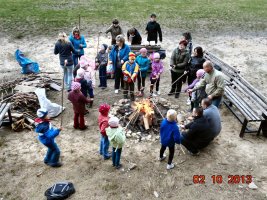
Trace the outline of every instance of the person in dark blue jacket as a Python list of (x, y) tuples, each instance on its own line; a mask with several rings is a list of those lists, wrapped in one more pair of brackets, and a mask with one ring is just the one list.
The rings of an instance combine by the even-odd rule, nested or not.
[(118, 92), (121, 84), (121, 88), (124, 88), (124, 83), (123, 79), (122, 66), (129, 58), (128, 56), (130, 52), (130, 49), (128, 45), (126, 43), (125, 45), (125, 40), (123, 36), (124, 35), (118, 35), (116, 38), (116, 45), (113, 46), (111, 51), (109, 55), (109, 64), (112, 64), (114, 69), (115, 83), (115, 94), (118, 94)]
[(40, 142), (48, 148), (48, 150), (45, 158), (44, 159), (44, 163), (52, 167), (61, 167), (62, 163), (59, 162), (60, 152), (60, 151), (55, 141), (55, 136), (56, 138), (59, 134), (61, 130), (61, 128), (56, 128), (52, 127), (52, 126), (47, 115), (49, 115), (48, 114), (47, 110), (43, 109), (38, 109), (37, 114), (38, 118), (35, 119), (36, 128), (35, 129), (36, 133), (38, 133), (38, 138)]
[(72, 32), (69, 37), (70, 42), (71, 42), (76, 50), (77, 51), (73, 53), (74, 68), (78, 63), (78, 61), (83, 54), (84, 56), (84, 48), (88, 47), (87, 46), (84, 36), (80, 34), (80, 31), (78, 27), (74, 27)]
[(160, 129), (160, 134), (161, 144), (160, 155), (159, 160), (162, 161), (167, 157), (164, 154), (165, 151), (168, 146), (169, 149), (169, 155), (167, 167), (168, 170), (174, 168), (174, 164), (172, 162), (174, 155), (175, 147), (175, 143), (180, 144), (180, 134), (178, 125), (176, 123), (177, 113), (175, 110), (171, 109), (167, 111), (167, 118), (164, 119), (161, 124)]

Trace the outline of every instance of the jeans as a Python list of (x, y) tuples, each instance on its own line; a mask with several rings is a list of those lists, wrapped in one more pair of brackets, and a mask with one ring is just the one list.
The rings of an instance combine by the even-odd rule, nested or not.
[(113, 147), (112, 152), (112, 158), (113, 166), (118, 167), (120, 164), (120, 160), (122, 149), (121, 147), (120, 149), (118, 148), (116, 152), (116, 148)]
[(79, 60), (81, 59), (79, 58), (83, 55), (77, 55), (73, 54), (73, 58), (74, 66), (76, 66), (77, 65)]
[(74, 113), (74, 128), (79, 128), (83, 129), (85, 127), (84, 114), (78, 113)]
[[(180, 78), (184, 73), (178, 73), (171, 71), (172, 87), (171, 91), (176, 93), (180, 93), (181, 91), (183, 80), (184, 79)], [(179, 77), (180, 79), (177, 81), (176, 81)]]
[(100, 86), (101, 87), (107, 87), (107, 74), (106, 71), (107, 73), (107, 68), (106, 67), (108, 66), (100, 66), (99, 71)]
[(46, 156), (44, 160), (45, 163), (51, 166), (52, 166), (56, 165), (59, 161), (60, 151), (56, 143), (54, 142), (50, 144), (45, 144), (45, 145), (48, 149)]
[[(174, 155), (175, 149), (175, 145), (167, 148), (169, 148), (169, 153), (168, 164), (170, 165), (172, 162)], [(167, 147), (162, 145), (160, 151), (160, 158), (162, 158)]]
[(124, 85), (123, 76), (122, 69), (117, 67), (115, 67), (114, 75), (115, 81), (115, 90), (118, 89), (120, 89), (120, 84), (122, 89), (123, 87), (124, 89)]
[(88, 89), (89, 96), (90, 98), (94, 98), (93, 87), (92, 87)]
[(100, 155), (103, 155), (104, 159), (109, 158), (110, 156), (109, 151), (108, 153), (109, 145), (109, 141), (107, 136), (105, 136), (101, 135), (100, 144)]
[(222, 97), (217, 97), (213, 99), (212, 100), (212, 104), (218, 108), (222, 100)]
[(63, 70), (64, 74), (64, 82), (67, 88), (65, 89), (70, 90), (71, 90), (71, 86), (73, 78), (73, 65), (71, 66), (61, 66)]

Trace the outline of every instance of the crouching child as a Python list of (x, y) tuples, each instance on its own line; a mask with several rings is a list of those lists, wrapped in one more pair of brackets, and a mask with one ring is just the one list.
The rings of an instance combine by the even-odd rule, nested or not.
[(108, 122), (110, 127), (106, 129), (106, 133), (112, 147), (112, 161), (113, 165), (116, 169), (120, 169), (121, 167), (120, 160), (121, 156), (122, 148), (124, 144), (126, 139), (125, 132), (122, 127), (119, 126), (119, 119), (116, 117), (111, 117)]
[(172, 162), (174, 155), (175, 147), (175, 143), (181, 144), (180, 138), (180, 134), (179, 129), (176, 123), (177, 113), (175, 110), (171, 109), (167, 111), (167, 118), (164, 119), (161, 124), (160, 129), (160, 133), (161, 145), (159, 161), (163, 161), (166, 157), (164, 154), (165, 151), (168, 146), (169, 150), (169, 155), (167, 167), (168, 170), (174, 168), (174, 164)]
[(57, 128), (53, 127), (52, 126), (49, 120), (47, 110), (43, 109), (39, 109), (38, 108), (37, 113), (38, 118), (35, 119), (35, 124), (36, 126), (35, 130), (37, 134), (38, 132), (38, 138), (40, 142), (48, 148), (47, 154), (46, 155), (44, 159), (44, 163), (52, 167), (61, 167), (62, 163), (59, 162), (60, 152), (60, 151), (55, 141), (55, 139), (59, 134), (61, 130), (61, 128)]
[(108, 115), (110, 108), (111, 107), (107, 104), (101, 104), (99, 108), (99, 114), (100, 112), (98, 119), (98, 123), (100, 131), (101, 136), (100, 143), (100, 155), (102, 155), (105, 161), (106, 160), (110, 158), (110, 155), (108, 151), (109, 147), (109, 142), (108, 137), (106, 134), (106, 128), (110, 127), (109, 126), (108, 122), (109, 118)]

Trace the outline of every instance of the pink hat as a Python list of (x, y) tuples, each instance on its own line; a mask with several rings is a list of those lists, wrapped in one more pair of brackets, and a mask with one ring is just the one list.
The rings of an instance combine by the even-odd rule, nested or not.
[(85, 70), (81, 68), (80, 67), (77, 71), (77, 78), (83, 78), (85, 74)]
[(154, 53), (153, 56), (154, 59), (160, 59), (160, 54), (158, 53)]
[(119, 119), (116, 117), (111, 117), (108, 122), (109, 126), (114, 128), (119, 126)]
[(202, 78), (205, 73), (206, 72), (202, 69), (199, 69), (196, 73), (197, 78)]
[(89, 65), (88, 61), (85, 59), (82, 60), (81, 58), (80, 63), (80, 67), (83, 68), (84, 68), (84, 67)]
[(147, 53), (147, 49), (146, 48), (142, 48), (138, 51), (141, 53)]
[(71, 88), (73, 90), (71, 91), (78, 90), (81, 88), (81, 84), (78, 82), (72, 82)]

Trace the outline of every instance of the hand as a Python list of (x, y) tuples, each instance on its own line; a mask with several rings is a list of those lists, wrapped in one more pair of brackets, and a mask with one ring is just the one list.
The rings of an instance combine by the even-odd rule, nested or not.
[(83, 45), (81, 44), (78, 46), (81, 48), (83, 48)]
[(110, 36), (108, 36), (108, 39), (110, 39)]
[(124, 60), (121, 60), (121, 64), (124, 64)]
[(133, 80), (136, 78), (136, 74), (133, 74), (131, 77), (132, 81)]
[(66, 66), (68, 62), (67, 58), (65, 61), (64, 59), (64, 65)]
[(97, 63), (96, 61), (95, 66), (98, 67), (99, 65), (98, 61)]
[(189, 71), (184, 71), (184, 74), (187, 74), (188, 72)]
[(211, 95), (208, 95), (208, 97), (211, 101), (213, 98)]
[(64, 129), (61, 127), (59, 127), (59, 130), (62, 131)]
[(194, 89), (189, 89), (187, 90), (188, 94), (192, 94), (193, 90)]
[(185, 126), (184, 125), (180, 125), (181, 128), (184, 129), (185, 129)]
[(113, 62), (111, 61), (109, 61), (109, 64), (113, 64)]

